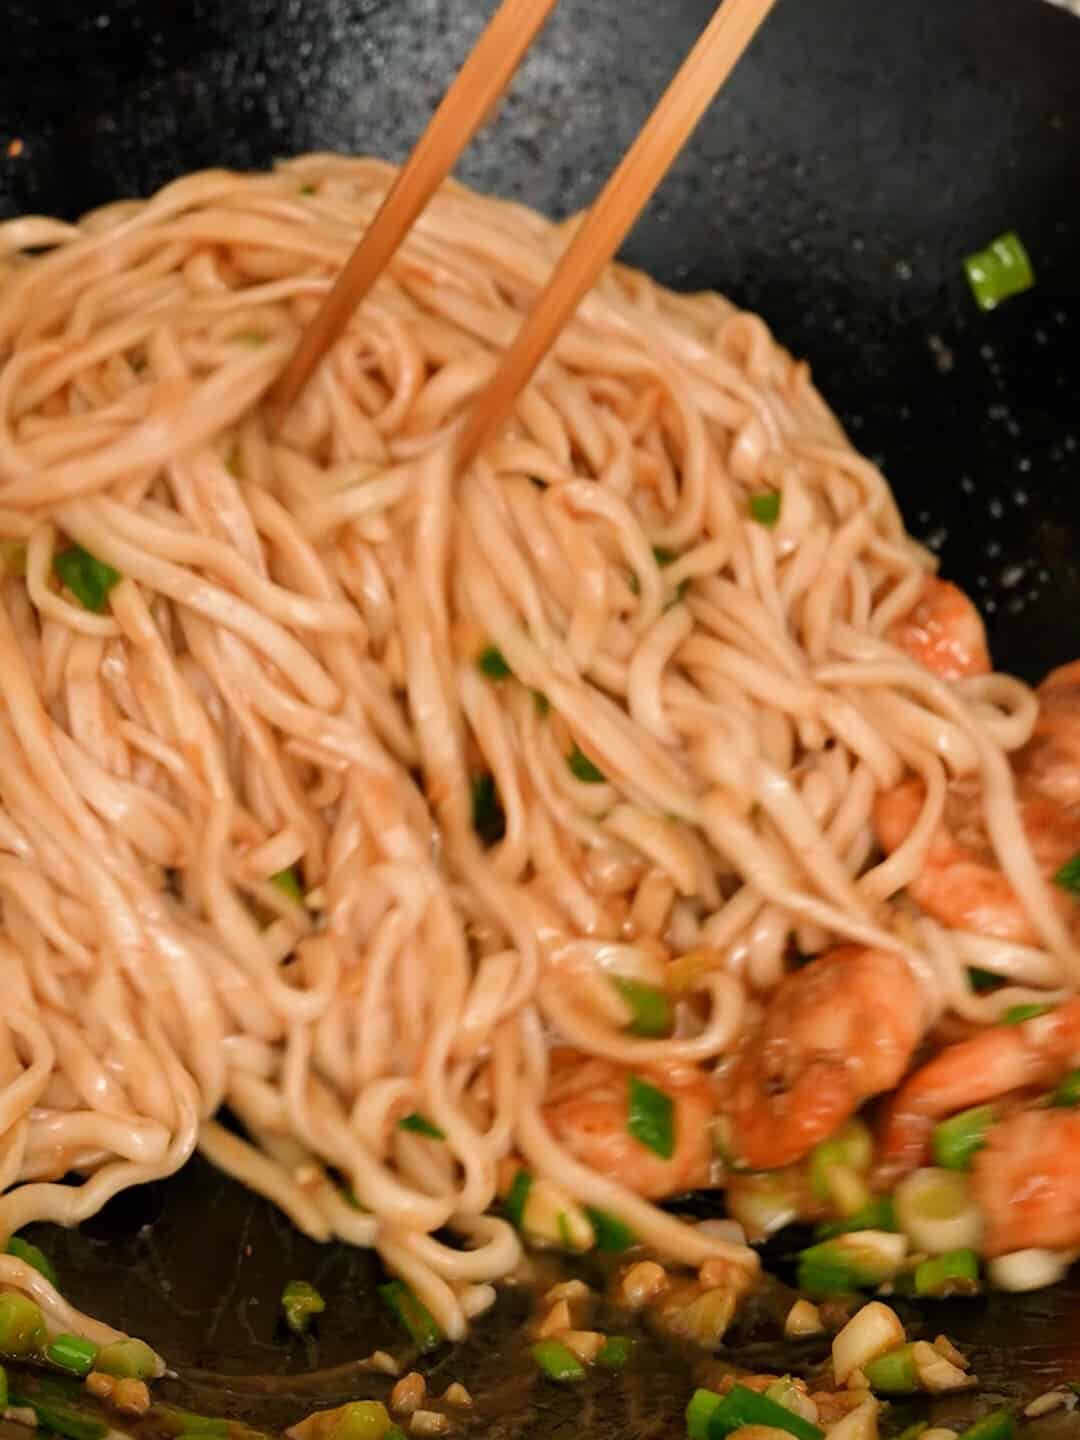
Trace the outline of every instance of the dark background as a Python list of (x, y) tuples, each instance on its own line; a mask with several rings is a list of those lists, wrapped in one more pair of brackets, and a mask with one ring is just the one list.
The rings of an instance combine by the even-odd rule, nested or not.
[[(1038, 0), (783, 0), (629, 242), (626, 256), (677, 288), (717, 288), (763, 313), (789, 347), (812, 358), (818, 380), (863, 450), (884, 463), (913, 530), (942, 553), (944, 565), (984, 606), (999, 662), (1031, 676), (1080, 652), (1080, 364), (1080, 21)], [(144, 194), (183, 171), (205, 166), (265, 167), (277, 156), (324, 147), (404, 156), (492, 6), (473, 0), (83, 0), (7, 0), (0, 22), (0, 217), (35, 210), (71, 216), (120, 195)], [(306, 1245), (265, 1206), (197, 1164), (176, 1181), (121, 1198), (79, 1234), (43, 1235), (73, 1296), (160, 1343), (184, 1370), (187, 1401), (203, 1410), (234, 1410), (270, 1425), (314, 1402), (357, 1393), (350, 1371), (312, 1387), (298, 1373), (343, 1363), (392, 1334), (372, 1305), (369, 1257)], [(461, 178), (561, 214), (589, 201), (712, 9), (707, 0), (564, 0), (502, 110), (462, 163)], [(690, 1382), (683, 1371), (589, 1398), (589, 1418), (521, 1386), (511, 1328), (486, 1324), (452, 1373), (507, 1393), (484, 1409), (488, 1434), (665, 1434)], [(1077, 1330), (1077, 1296), (1060, 1293), (949, 1311), (949, 1333), (986, 1351), (979, 1370), (1030, 1394), (1080, 1365), (1058, 1345)], [(1021, 233), (1037, 269), (1038, 287), (989, 316), (976, 311), (963, 275), (962, 258), (1012, 227)], [(274, 1325), (277, 1293), (291, 1273), (318, 1279), (332, 1305), (316, 1351), (284, 1347)]]

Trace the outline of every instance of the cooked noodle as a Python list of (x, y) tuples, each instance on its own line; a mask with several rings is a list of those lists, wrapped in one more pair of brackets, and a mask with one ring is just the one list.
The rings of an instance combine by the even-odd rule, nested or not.
[[(254, 178), (207, 171), (69, 226), (29, 217), (0, 226), (0, 530), (9, 551), (0, 617), (0, 879), (2, 1232), (42, 1219), (75, 1225), (122, 1188), (175, 1172), (195, 1149), (280, 1206), (307, 1235), (375, 1247), (455, 1338), (521, 1256), (517, 1234), (492, 1208), (500, 1160), (513, 1153), (576, 1201), (606, 1208), (672, 1259), (752, 1258), (743, 1248), (679, 1221), (572, 1158), (542, 1121), (551, 1038), (628, 1065), (711, 1064), (731, 1050), (753, 995), (777, 984), (789, 955), (846, 938), (903, 954), (923, 982), (927, 1024), (949, 1009), (986, 1020), (1025, 990), (1075, 989), (1078, 961), (1021, 829), (1007, 756), (1031, 735), (1036, 703), (1025, 686), (1000, 674), (947, 684), (905, 656), (885, 634), (915, 604), (933, 559), (906, 534), (885, 479), (851, 447), (809, 379), (761, 322), (715, 295), (679, 296), (620, 266), (608, 271), (518, 404), (514, 425), (465, 476), (453, 477), (448, 442), (558, 256), (568, 232), (525, 209), (449, 187), (432, 203), (277, 438), (257, 407), (394, 174), (376, 162), (311, 155)], [(982, 941), (922, 921), (898, 895), (921, 866), (951, 778), (979, 781), (992, 845), (1041, 942), (1036, 948)], [(691, 984), (672, 1039), (634, 1040), (611, 974), (657, 983), (677, 957)], [(927, 786), (921, 822), (890, 858), (878, 860), (870, 823), (873, 796), (913, 770)], [(54, 555), (74, 542), (121, 573), (101, 614), (81, 607), (55, 582)], [(490, 772), (505, 814), (505, 835), (486, 849), (473, 829), (471, 785)], [(966, 978), (973, 962), (1016, 983), (976, 998)], [(299, 863), (307, 891), (301, 908), (269, 878)], [(395, 1126), (419, 1110), (447, 1137), (441, 1145)], [(751, 496), (782, 492), (776, 526), (754, 521)], [(513, 678), (489, 679), (476, 658), (496, 646)], [(566, 763), (575, 745), (603, 777), (582, 779)], [(212, 1118), (227, 1105), (245, 1137)], [(433, 1238), (449, 1226), (464, 1248)]]

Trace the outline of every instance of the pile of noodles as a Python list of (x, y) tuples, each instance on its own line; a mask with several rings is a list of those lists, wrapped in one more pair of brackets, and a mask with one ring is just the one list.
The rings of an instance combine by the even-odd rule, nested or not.
[[(665, 1214), (567, 1154), (541, 1114), (552, 1040), (639, 1067), (717, 1062), (796, 950), (810, 955), (843, 938), (903, 953), (922, 981), (928, 1024), (947, 1009), (985, 1019), (1026, 991), (1075, 987), (1078, 960), (1025, 844), (1007, 758), (1030, 735), (1036, 705), (1024, 685), (998, 675), (948, 684), (919, 668), (884, 637), (917, 600), (932, 559), (907, 536), (884, 478), (851, 447), (800, 364), (776, 344), (763, 322), (713, 295), (677, 296), (625, 267), (607, 272), (521, 399), (512, 425), (465, 476), (451, 474), (448, 441), (556, 261), (568, 232), (529, 211), (448, 186), (430, 206), (276, 438), (258, 405), (395, 173), (377, 162), (312, 155), (254, 177), (207, 171), (69, 225), (30, 217), (0, 226), (0, 529), (6, 560), (0, 607), (0, 1234), (37, 1219), (75, 1225), (122, 1188), (175, 1172), (195, 1149), (281, 1207), (307, 1235), (372, 1245), (455, 1337), (520, 1257), (516, 1232), (490, 1212), (500, 1161), (512, 1154), (578, 1202), (606, 1208), (675, 1261), (748, 1253)], [(980, 784), (991, 838), (1041, 944), (1008, 945), (933, 927), (896, 898), (921, 864), (951, 777)], [(881, 863), (869, 822), (874, 795), (912, 771), (926, 782), (925, 810), (909, 841)], [(681, 997), (673, 1038), (636, 1040), (612, 975), (671, 985)], [(76, 544), (120, 573), (101, 613), (85, 608), (56, 580), (54, 556)], [(490, 774), (506, 818), (503, 838), (486, 846), (473, 828), (472, 786)], [(972, 962), (1014, 982), (992, 997), (970, 993)], [(297, 864), (307, 893), (301, 906), (269, 878)], [(441, 1143), (396, 1127), (415, 1110), (443, 1132)], [(777, 523), (755, 520), (750, 497), (779, 493)], [(492, 646), (512, 674), (494, 679), (476, 662)], [(213, 1119), (226, 1105), (244, 1134)]]

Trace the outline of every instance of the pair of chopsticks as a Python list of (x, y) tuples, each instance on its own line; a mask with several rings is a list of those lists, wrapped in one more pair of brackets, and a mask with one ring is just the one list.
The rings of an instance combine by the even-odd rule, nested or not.
[[(477, 455), (492, 432), (508, 417), (518, 396), (565, 325), (610, 260), (777, 0), (724, 0), (586, 216), (488, 384), (476, 400), (457, 439), (456, 461), (463, 468)], [(283, 419), (324, 354), (338, 337), (412, 225), (497, 102), (558, 0), (502, 0), (328, 296), (308, 328), (270, 396), (272, 422)]]

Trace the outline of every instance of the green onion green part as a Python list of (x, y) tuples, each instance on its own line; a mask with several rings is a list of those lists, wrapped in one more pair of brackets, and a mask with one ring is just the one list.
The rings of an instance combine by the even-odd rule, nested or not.
[(632, 1341), (626, 1337), (617, 1335), (608, 1337), (596, 1357), (596, 1364), (601, 1368), (617, 1372), (623, 1370), (628, 1362), (632, 1348)]
[(1052, 1095), (1051, 1102), (1052, 1106), (1064, 1108), (1080, 1106), (1080, 1069), (1073, 1069), (1066, 1074), (1057, 1086)]
[(658, 566), (662, 568), (667, 566), (674, 562), (678, 557), (676, 552), (661, 546), (654, 546), (652, 552), (655, 560)]
[(107, 563), (99, 560), (78, 544), (54, 555), (53, 568), (61, 582), (84, 608), (99, 614), (107, 609), (109, 592), (121, 578), (120, 573)]
[(421, 1353), (427, 1353), (440, 1345), (444, 1339), (441, 1329), (426, 1308), (407, 1285), (400, 1281), (393, 1281), (379, 1287), (379, 1295), (398, 1320)]
[[(977, 993), (984, 993), (998, 988), (1002, 982), (1000, 976), (979, 967), (969, 967), (968, 972), (969, 982), (972, 989)], [(1078, 872), (1078, 883), (1080, 883), (1080, 872)], [(1076, 858), (1080, 861), (1080, 857)]]
[(40, 1382), (32, 1388), (28, 1382), (24, 1391), (16, 1388), (25, 1381), (20, 1378), (10, 1392), (9, 1402), (12, 1407), (32, 1409), (41, 1429), (69, 1440), (103, 1440), (111, 1433), (108, 1425), (74, 1405), (67, 1393), (59, 1394), (45, 1389)]
[(939, 1256), (931, 1257), (919, 1263), (914, 1272), (914, 1292), (918, 1297), (943, 1298), (958, 1295), (971, 1295), (979, 1289), (979, 1263), (977, 1253), (971, 1249), (958, 1249)]
[(1012, 1440), (1016, 1432), (1015, 1420), (1011, 1411), (1002, 1409), (986, 1415), (961, 1432), (959, 1440)]
[(56, 1336), (48, 1346), (45, 1353), (47, 1360), (58, 1368), (81, 1378), (86, 1376), (94, 1366), (98, 1351), (98, 1346), (80, 1336), (64, 1333)]
[(57, 1274), (50, 1260), (39, 1247), (16, 1234), (9, 1239), (5, 1252), (22, 1261), (37, 1270), (55, 1287), (58, 1283)]
[(1035, 283), (1034, 272), (1028, 255), (1016, 232), (1009, 232), (995, 239), (986, 250), (968, 257), (963, 264), (977, 305), (984, 311), (992, 310), (1003, 301), (1032, 288)]
[(400, 1426), (393, 1424), (385, 1433), (384, 1440), (407, 1440), (406, 1433)]
[(398, 1129), (438, 1141), (443, 1141), (447, 1138), (444, 1133), (425, 1116), (419, 1112), (413, 1112), (398, 1120)]
[(593, 1228), (597, 1249), (606, 1253), (621, 1253), (637, 1244), (637, 1238), (633, 1231), (615, 1216), (598, 1208), (586, 1206), (586, 1214)]
[(857, 1236), (841, 1235), (803, 1250), (798, 1256), (797, 1287), (811, 1299), (824, 1299), (874, 1287), (892, 1278), (895, 1272), (895, 1260), (868, 1236), (865, 1242), (859, 1242)]
[(486, 677), (495, 681), (500, 681), (511, 677), (512, 671), (501, 651), (496, 646), (488, 646), (480, 654), (477, 661), (478, 667)]
[(304, 891), (297, 867), (291, 866), (271, 875), (270, 882), (285, 896), (299, 904), (303, 903)]
[(914, 1347), (909, 1343), (865, 1363), (862, 1369), (871, 1390), (878, 1394), (893, 1395), (914, 1394), (919, 1388), (919, 1376), (914, 1357)]
[(932, 1146), (935, 1163), (943, 1168), (957, 1170), (969, 1170), (974, 1155), (985, 1146), (988, 1132), (997, 1117), (993, 1106), (985, 1105), (961, 1112), (936, 1126), (933, 1135)]
[(307, 1331), (313, 1318), (325, 1310), (325, 1300), (313, 1285), (304, 1280), (294, 1280), (286, 1283), (282, 1291), (281, 1305), (286, 1323), (295, 1334), (301, 1334)]
[(494, 845), (503, 839), (506, 831), (506, 819), (493, 776), (488, 772), (477, 777), (472, 783), (472, 815), (473, 827), (481, 841), (488, 846)]
[[(759, 1425), (786, 1431), (801, 1440), (823, 1440), (824, 1431), (776, 1402), (741, 1385), (735, 1385), (707, 1414), (705, 1440), (725, 1440), (726, 1436), (746, 1426)], [(691, 1412), (687, 1411), (688, 1431), (691, 1423)], [(703, 1402), (700, 1409), (707, 1408)]]
[(1080, 897), (1080, 851), (1061, 866), (1053, 878), (1054, 883), (1076, 897)]
[(774, 491), (751, 495), (749, 502), (749, 510), (752, 519), (763, 526), (772, 527), (778, 522), (781, 511), (781, 493)]
[(873, 1199), (866, 1205), (844, 1218), (821, 1223), (815, 1227), (814, 1236), (817, 1241), (826, 1241), (843, 1234), (867, 1230), (898, 1232), (900, 1228), (892, 1198), (888, 1196), (881, 1196)]
[(631, 1136), (662, 1159), (671, 1159), (675, 1150), (675, 1133), (674, 1104), (669, 1095), (638, 1076), (630, 1075), (629, 1082), (628, 1117), (627, 1128)]
[(557, 1219), (557, 1227), (561, 1246), (567, 1250), (575, 1250), (569, 1217), (566, 1212), (559, 1212)]
[(139, 1339), (130, 1338), (110, 1343), (103, 1347), (97, 1355), (94, 1368), (112, 1377), (145, 1380), (154, 1378), (157, 1363), (155, 1355), (149, 1346)]
[(1002, 1015), (1000, 1023), (1005, 1025), (1014, 1026), (1049, 1013), (1054, 1007), (1048, 1004), (1040, 1003), (1030, 1003), (1012, 1006)]
[(569, 768), (578, 780), (591, 784), (604, 783), (605, 777), (602, 771), (575, 745), (568, 758)]
[(687, 1407), (686, 1414), (686, 1421), (688, 1440), (707, 1440), (709, 1421), (712, 1415), (721, 1403), (721, 1397), (713, 1391), (698, 1388), (694, 1393)]
[(559, 1383), (576, 1383), (585, 1379), (586, 1371), (578, 1357), (566, 1346), (557, 1340), (545, 1339), (532, 1346), (532, 1354), (535, 1361), (544, 1374), (550, 1379)]
[(9, 1291), (0, 1294), (0, 1353), (15, 1356), (39, 1354), (47, 1343), (47, 1332), (41, 1310), (36, 1303), (18, 1291)]
[(665, 1037), (670, 1034), (673, 1022), (673, 1013), (669, 998), (665, 991), (655, 986), (622, 977), (614, 976), (613, 981), (614, 985), (633, 1012), (633, 1019), (627, 1028), (631, 1034), (645, 1038)]
[(516, 1173), (503, 1205), (504, 1215), (518, 1230), (522, 1227), (524, 1211), (533, 1183), (533, 1176), (526, 1169), (519, 1169)]

